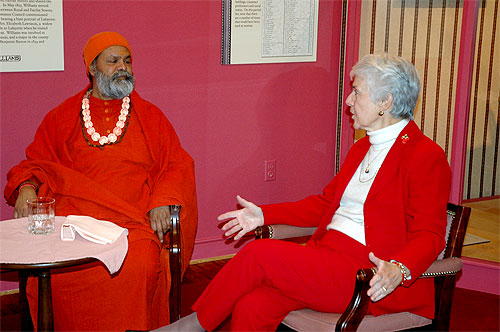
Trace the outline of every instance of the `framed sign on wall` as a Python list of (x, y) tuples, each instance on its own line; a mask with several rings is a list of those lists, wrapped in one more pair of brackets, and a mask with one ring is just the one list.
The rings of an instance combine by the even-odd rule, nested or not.
[(222, 26), (222, 64), (280, 63), (287, 62), (316, 62), (319, 0), (223, 0)]
[(50, 71), (57, 71), (64, 70), (63, 23), (63, 13), (62, 0), (0, 0), (0, 72)]

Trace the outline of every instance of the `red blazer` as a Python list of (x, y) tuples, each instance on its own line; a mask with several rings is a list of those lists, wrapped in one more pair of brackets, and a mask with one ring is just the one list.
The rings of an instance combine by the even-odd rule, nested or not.
[[(376, 315), (390, 312), (407, 311), (431, 318), (434, 316), (434, 295), (433, 280), (417, 279), (432, 263), (445, 246), (446, 215), (451, 179), (451, 172), (444, 152), (437, 144), (422, 134), (413, 120), (402, 130), (383, 163), (367, 196), (364, 207), (366, 247), (381, 259), (387, 260), (394, 259), (403, 263), (410, 269), (412, 278), (389, 296), (373, 305), (370, 310)], [(262, 206), (266, 224), (288, 224), (307, 227), (319, 226), (311, 240), (318, 239), (326, 232), (326, 228), (339, 205), (344, 191), (370, 146), (368, 137), (364, 137), (351, 148), (339, 172), (325, 188), (322, 194), (311, 196), (296, 202)], [(335, 248), (335, 242), (330, 245)]]

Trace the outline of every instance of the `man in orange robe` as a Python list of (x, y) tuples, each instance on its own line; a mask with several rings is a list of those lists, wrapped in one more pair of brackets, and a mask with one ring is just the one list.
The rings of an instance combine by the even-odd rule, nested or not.
[[(83, 215), (110, 221), (128, 229), (129, 250), (120, 270), (112, 276), (101, 262), (71, 268), (52, 270), (52, 293), (55, 330), (88, 330), (99, 331), (150, 330), (168, 323), (168, 299), (170, 275), (168, 268), (168, 249), (162, 244), (170, 226), (170, 205), (181, 205), (181, 237), (183, 272), (188, 265), (192, 253), (197, 223), (197, 209), (193, 160), (181, 146), (174, 129), (160, 109), (140, 97), (134, 89), (131, 48), (123, 36), (113, 32), (104, 32), (91, 37), (83, 50), (83, 54), (90, 85), (49, 112), (43, 120), (26, 152), (27, 159), (11, 169), (7, 175), (8, 181), (4, 194), (8, 204), (15, 206), (14, 218), (27, 216), (26, 200), (40, 195), (56, 198), (56, 215), (65, 216), (70, 214)], [(32, 317), (36, 325), (37, 305), (36, 280), (28, 280), (28, 295)]]

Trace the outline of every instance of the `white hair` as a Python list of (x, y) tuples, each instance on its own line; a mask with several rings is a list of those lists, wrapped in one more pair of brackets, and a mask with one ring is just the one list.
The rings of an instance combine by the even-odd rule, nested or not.
[(413, 119), (414, 115), (414, 110), (419, 96), (420, 88), (420, 78), (415, 66), (404, 58), (384, 53), (379, 54), (371, 54), (364, 57), (353, 67), (350, 74), (351, 78), (358, 77), (365, 81), (369, 90), (372, 102), (386, 101), (390, 93), (393, 97), (393, 105), (391, 113), (394, 118), (401, 119)]

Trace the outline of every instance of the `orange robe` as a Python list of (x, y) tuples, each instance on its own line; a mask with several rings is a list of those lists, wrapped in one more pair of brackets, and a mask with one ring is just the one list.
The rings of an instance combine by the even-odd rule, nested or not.
[[(25, 180), (32, 179), (40, 184), (39, 195), (54, 197), (56, 201), (56, 215), (80, 214), (111, 221), (129, 230), (129, 249), (121, 270), (111, 276), (101, 262), (74, 268), (57, 269), (52, 271), (52, 288), (55, 330), (149, 330), (168, 324), (168, 301), (170, 274), (168, 268), (168, 250), (161, 245), (151, 228), (147, 212), (156, 207), (176, 204), (181, 205), (181, 236), (183, 271), (187, 268), (192, 253), (197, 223), (197, 211), (193, 160), (182, 148), (171, 124), (159, 109), (143, 99), (134, 91), (131, 95), (131, 108), (129, 124), (120, 143), (99, 148), (89, 146), (84, 138), (80, 120), (81, 102), (86, 89), (67, 100), (46, 115), (36, 133), (34, 141), (26, 150), (27, 159), (10, 170), (4, 196), (12, 206), (17, 198), (17, 186)], [(101, 135), (107, 135), (109, 130), (113, 130), (121, 108), (121, 100), (104, 101), (90, 97), (90, 107), (93, 125)], [(28, 293), (33, 320), (36, 325), (36, 281), (29, 280)]]

